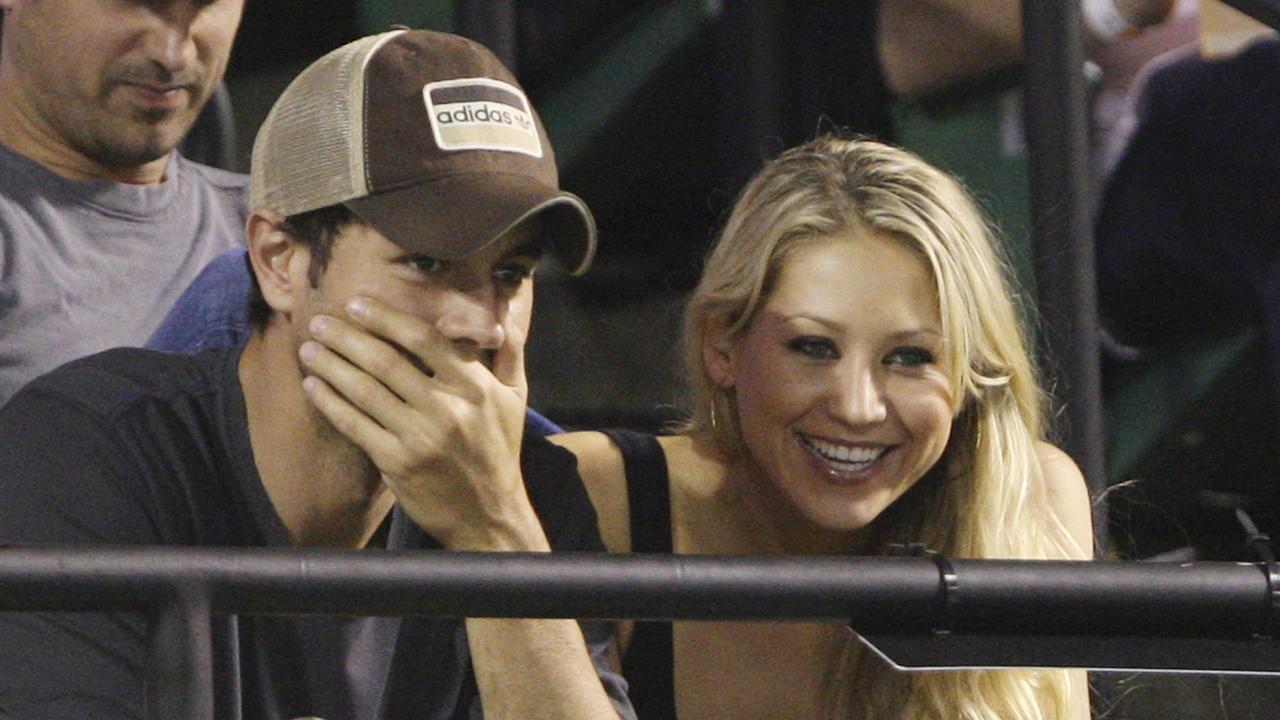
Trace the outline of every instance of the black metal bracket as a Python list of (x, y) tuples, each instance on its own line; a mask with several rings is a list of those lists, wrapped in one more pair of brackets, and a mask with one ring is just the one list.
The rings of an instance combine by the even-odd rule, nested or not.
[(890, 544), (891, 548), (904, 550), (909, 557), (929, 556), (939, 571), (939, 588), (935, 612), (935, 619), (931, 624), (931, 633), (935, 635), (948, 635), (951, 631), (951, 619), (959, 594), (959, 579), (953, 565), (946, 555), (930, 549), (923, 543)]
[(1270, 537), (1265, 533), (1261, 532), (1247, 512), (1240, 508), (1235, 508), (1235, 514), (1246, 534), (1246, 547), (1257, 558), (1266, 577), (1269, 602), (1259, 632), (1254, 634), (1259, 638), (1268, 639), (1280, 638), (1280, 566), (1270, 545)]

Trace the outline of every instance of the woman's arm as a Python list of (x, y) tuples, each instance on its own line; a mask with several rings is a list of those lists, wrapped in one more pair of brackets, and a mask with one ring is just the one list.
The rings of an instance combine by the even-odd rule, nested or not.
[(1046, 485), (1049, 503), (1056, 516), (1064, 525), (1080, 551), (1075, 559), (1092, 559), (1094, 543), (1092, 520), (1092, 507), (1084, 478), (1076, 463), (1062, 450), (1048, 443), (1039, 442), (1037, 451)]
[[(1092, 509), (1086, 484), (1079, 468), (1067, 453), (1052, 445), (1042, 442), (1036, 447), (1046, 485), (1049, 503), (1060, 521), (1064, 524), (1078, 549), (1078, 559), (1092, 559), (1093, 549)], [(1089, 720), (1091, 715), (1087, 674), (1082, 670), (1072, 670), (1072, 689), (1068, 713), (1069, 720)]]

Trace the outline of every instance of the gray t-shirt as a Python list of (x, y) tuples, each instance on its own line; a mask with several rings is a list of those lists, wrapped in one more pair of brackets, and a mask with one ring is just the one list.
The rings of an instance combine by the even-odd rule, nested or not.
[(70, 360), (116, 346), (142, 345), (197, 273), (218, 254), (242, 242), (248, 206), (248, 177), (199, 165), (173, 153), (163, 184), (140, 186), (101, 180), (77, 181), (58, 176), (37, 163), (0, 145), (0, 406), (26, 382)]

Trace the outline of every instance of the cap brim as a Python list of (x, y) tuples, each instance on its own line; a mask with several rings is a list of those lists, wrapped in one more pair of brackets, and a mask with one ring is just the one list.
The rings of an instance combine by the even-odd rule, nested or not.
[(346, 206), (388, 238), (405, 248), (444, 260), (455, 260), (467, 257), (485, 248), (515, 226), (535, 215), (542, 219), (549, 251), (567, 272), (578, 276), (589, 267), (596, 248), (596, 230), (594, 220), (585, 203), (575, 195), (538, 183), (523, 175), (485, 172), (453, 175), (427, 182), (389, 190), (344, 202)]

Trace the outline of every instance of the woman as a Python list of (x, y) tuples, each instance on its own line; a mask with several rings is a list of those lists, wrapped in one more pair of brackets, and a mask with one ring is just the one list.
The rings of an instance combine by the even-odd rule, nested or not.
[[(686, 311), (685, 340), (694, 401), (692, 419), (678, 435), (656, 439), (630, 434), (575, 433), (560, 440), (578, 455), (610, 551), (703, 554), (887, 554), (892, 543), (920, 542), (953, 558), (1088, 558), (1092, 543), (1088, 497), (1076, 464), (1043, 440), (1042, 397), (990, 233), (972, 202), (955, 181), (909, 153), (876, 142), (824, 137), (785, 153), (765, 167), (743, 190)], [(796, 623), (679, 622), (625, 627), (620, 640), (640, 717), (721, 718), (1089, 718), (1084, 673), (1063, 671), (895, 672), (860, 645), (844, 626)]]

